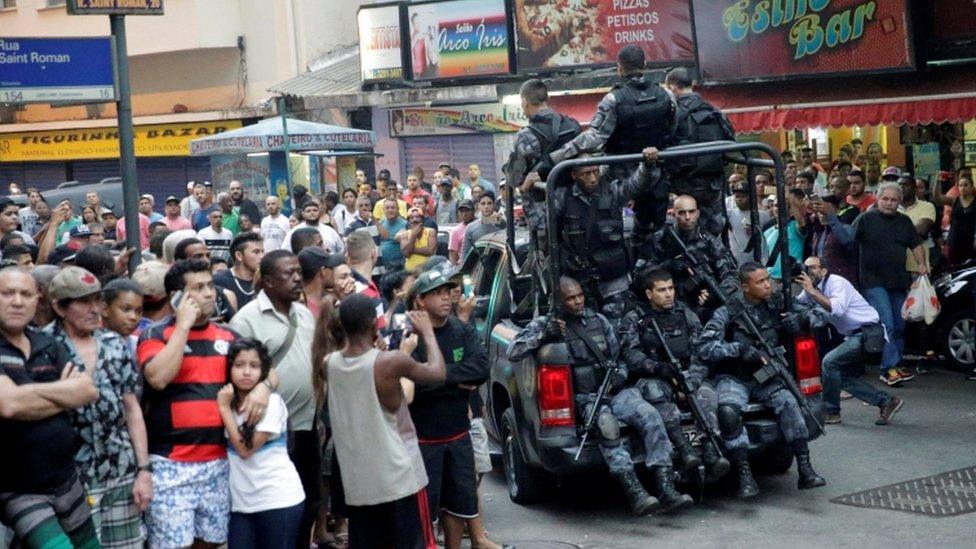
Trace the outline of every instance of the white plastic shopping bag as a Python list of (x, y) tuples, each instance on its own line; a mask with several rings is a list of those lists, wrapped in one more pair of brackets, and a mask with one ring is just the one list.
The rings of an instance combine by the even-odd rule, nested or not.
[(941, 306), (934, 288), (930, 282), (928, 276), (921, 276), (913, 284), (904, 304), (901, 313), (904, 320), (911, 322), (923, 321), (927, 324), (932, 324), (941, 310)]

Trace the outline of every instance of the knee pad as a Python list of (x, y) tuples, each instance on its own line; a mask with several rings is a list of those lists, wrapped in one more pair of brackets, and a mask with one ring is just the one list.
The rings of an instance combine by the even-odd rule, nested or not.
[(742, 430), (741, 411), (737, 406), (725, 404), (720, 404), (717, 409), (717, 418), (721, 433), (726, 438), (734, 438), (740, 435)]
[(619, 441), (620, 435), (620, 429), (618, 421), (609, 410), (599, 412), (597, 419), (597, 427), (604, 443), (611, 443)]

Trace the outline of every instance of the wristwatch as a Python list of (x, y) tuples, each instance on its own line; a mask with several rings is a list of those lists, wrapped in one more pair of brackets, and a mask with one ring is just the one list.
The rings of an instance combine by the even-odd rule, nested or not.
[(137, 473), (145, 471), (145, 472), (152, 473), (153, 471), (153, 467), (151, 463), (149, 463), (149, 464), (137, 466)]

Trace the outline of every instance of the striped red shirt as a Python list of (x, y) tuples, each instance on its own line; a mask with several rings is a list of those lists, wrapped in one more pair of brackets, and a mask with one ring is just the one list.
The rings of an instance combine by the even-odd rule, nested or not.
[[(212, 322), (203, 327), (191, 329), (188, 336), (183, 359), (176, 377), (163, 390), (156, 390), (146, 384), (144, 397), (145, 419), (148, 433), (149, 453), (176, 461), (195, 462), (226, 458), (226, 448), (223, 425), (217, 407), (217, 393), (226, 382), (226, 356), (230, 346), (238, 337), (233, 331)], [(166, 322), (150, 326), (140, 337), (137, 350), (139, 364), (141, 369), (163, 349), (175, 330), (175, 318), (170, 318)]]

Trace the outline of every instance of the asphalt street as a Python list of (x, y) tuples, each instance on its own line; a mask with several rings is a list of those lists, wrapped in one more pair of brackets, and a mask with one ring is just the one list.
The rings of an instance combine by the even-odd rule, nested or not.
[(828, 502), (835, 497), (911, 479), (976, 465), (976, 382), (966, 381), (961, 373), (937, 369), (891, 391), (907, 401), (890, 426), (874, 426), (878, 411), (855, 400), (842, 401), (843, 424), (828, 426), (828, 434), (812, 444), (813, 466), (829, 483), (820, 490), (797, 491), (795, 467), (784, 475), (757, 477), (763, 493), (752, 501), (738, 501), (717, 489), (706, 491), (703, 502), (680, 514), (636, 518), (630, 515), (617, 486), (607, 477), (569, 479), (546, 503), (523, 507), (510, 502), (500, 467), (482, 482), (483, 504), (487, 529), (494, 540), (524, 549), (563, 548), (711, 547), (778, 548), (835, 547), (882, 548), (913, 547), (976, 548), (976, 513), (940, 518), (894, 511), (854, 507)]

